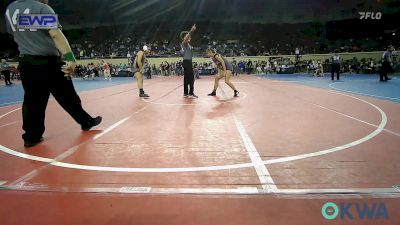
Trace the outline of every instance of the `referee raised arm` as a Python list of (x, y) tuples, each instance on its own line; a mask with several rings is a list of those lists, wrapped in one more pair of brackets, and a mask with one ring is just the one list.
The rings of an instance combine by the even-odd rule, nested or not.
[(75, 121), (81, 125), (81, 129), (86, 131), (101, 123), (102, 117), (93, 118), (82, 108), (81, 101), (74, 88), (70, 75), (74, 72), (76, 61), (68, 42), (60, 29), (18, 29), (16, 17), (20, 14), (55, 14), (52, 8), (47, 5), (48, 1), (22, 0), (16, 0), (7, 7), (6, 14), (7, 31), (12, 34), (17, 44), (20, 53), (19, 68), (23, 87), (25, 92), (22, 110), (23, 118), (23, 128), (25, 132), (22, 136), (25, 147), (31, 147), (37, 144), (43, 140), (42, 136), (45, 130), (44, 122), (45, 118), (45, 112), (50, 93), (51, 93), (59, 104), (72, 116)]

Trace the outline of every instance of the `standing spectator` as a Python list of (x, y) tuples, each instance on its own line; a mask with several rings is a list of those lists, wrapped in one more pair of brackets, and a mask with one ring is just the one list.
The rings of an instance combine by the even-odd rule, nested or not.
[(265, 70), (266, 74), (271, 73), (271, 64), (269, 60), (267, 60), (266, 65), (266, 72)]
[(296, 46), (295, 53), (295, 66), (297, 67), (300, 61), (300, 56), (301, 58), (300, 53), (300, 49), (297, 47)]
[(170, 64), (166, 61), (165, 60), (164, 68), (165, 74), (166, 76), (170, 76)]
[(370, 59), (369, 66), (370, 73), (372, 74), (376, 73), (376, 69), (374, 61), (371, 57)]
[(277, 59), (274, 59), (273, 64), (273, 70), (276, 74), (278, 71), (278, 65), (279, 67)]
[(253, 65), (252, 61), (249, 59), (249, 61), (247, 63), (247, 70), (248, 74), (251, 74), (252, 73)]
[(315, 77), (322, 77), (324, 76), (323, 65), (321, 61), (319, 60), (318, 60), (316, 65), (315, 68), (316, 68), (314, 74)]
[(335, 52), (333, 56), (331, 58), (331, 79), (333, 82), (334, 78), (334, 73), (338, 74), (337, 75), (337, 80), (341, 79), (340, 78), (340, 71), (341, 59), (339, 55), (337, 50), (335, 50)]
[(245, 72), (246, 63), (242, 61), (240, 61), (239, 64), (239, 66), (241, 73)]
[(5, 59), (2, 59), (1, 61), (0, 68), (1, 74), (4, 76), (5, 80), (5, 84), (7, 85), (11, 85), (13, 84), (10, 79), (10, 76), (12, 68), (7, 62)]
[(105, 79), (107, 79), (111, 81), (111, 69), (109, 64), (103, 59), (102, 61), (103, 67), (104, 80)]
[(235, 76), (236, 75), (237, 77), (238, 73), (238, 66), (237, 62), (235, 58), (234, 57), (232, 62), (233, 70), (233, 75)]
[(262, 72), (261, 64), (257, 63), (256, 66), (256, 72), (257, 74), (261, 74)]
[(173, 63), (171, 66), (171, 75), (173, 75), (173, 76), (177, 74), (175, 73), (176, 69), (176, 63)]
[(153, 64), (151, 68), (152, 68), (152, 69), (151, 73), (157, 75), (158, 75), (157, 69), (155, 64)]
[(196, 63), (194, 66), (194, 72), (196, 79), (200, 79), (198, 66)]
[(162, 61), (159, 67), (161, 76), (165, 76), (164, 70), (165, 72), (165, 67), (163, 62)]
[(350, 67), (350, 73), (354, 72), (358, 74), (359, 74), (360, 70), (358, 59), (355, 57), (353, 57)]
[(392, 55), (393, 68), (393, 72), (397, 71), (396, 68), (397, 70), (398, 62), (398, 51), (393, 50)]
[(147, 79), (151, 79), (151, 68), (149, 64), (147, 63), (146, 62), (145, 69), (144, 68), (146, 76)]

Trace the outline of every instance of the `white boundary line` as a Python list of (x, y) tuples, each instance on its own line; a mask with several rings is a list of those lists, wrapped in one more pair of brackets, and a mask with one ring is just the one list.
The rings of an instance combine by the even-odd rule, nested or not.
[[(66, 168), (96, 171), (121, 172), (130, 172), (153, 173), (163, 173), (186, 172), (191, 172), (210, 171), (234, 169), (254, 167), (254, 163), (248, 163), (214, 166), (197, 167), (175, 168), (143, 168), (121, 167), (115, 167), (93, 166), (60, 162), (53, 159), (35, 156), (15, 151), (0, 144), (0, 150), (6, 153), (19, 157), (36, 161), (50, 163), (51, 165)], [(375, 108), (381, 115), (381, 121), (376, 130), (364, 137), (352, 142), (343, 145), (306, 154), (267, 160), (260, 162), (261, 166), (263, 164), (267, 165), (292, 161), (308, 158), (324, 155), (344, 150), (366, 142), (372, 139), (383, 131), (387, 123), (387, 116), (379, 107), (365, 100), (339, 92), (333, 91), (327, 91), (332, 93), (349, 97), (363, 102)]]
[(97, 188), (69, 188), (67, 187), (51, 188), (45, 185), (37, 184), (31, 184), (27, 183), (26, 185), (0, 185), (0, 190), (36, 191), (47, 192), (65, 192), (72, 193), (70, 192), (83, 193), (101, 193), (146, 194), (201, 194), (228, 195), (236, 194), (247, 195), (256, 195), (271, 194), (290, 197), (291, 196), (297, 197), (304, 196), (308, 198), (330, 198), (334, 195), (339, 195), (342, 197), (351, 197), (351, 195), (356, 195), (360, 198), (360, 195), (369, 195), (374, 197), (378, 197), (382, 196), (390, 198), (400, 198), (400, 191), (393, 188), (358, 188), (336, 189), (282, 189), (271, 191), (254, 188), (241, 187), (234, 189), (206, 188), (169, 188), (131, 187), (101, 188), (95, 187)]
[(384, 96), (375, 95), (369, 94), (358, 92), (349, 91), (344, 89), (339, 89), (341, 88), (334, 87), (334, 84), (338, 84), (336, 82), (334, 83), (329, 84), (329, 87), (335, 90), (349, 93), (361, 95), (373, 97), (378, 98), (380, 98), (392, 100), (396, 100), (400, 101), (400, 98), (395, 98)]
[(21, 107), (17, 108), (4, 114), (0, 116), (0, 119), (12, 113), (21, 109)]
[(17, 120), (19, 121), (16, 121), (2, 125), (0, 125), (0, 128), (12, 125), (22, 122), (22, 120)]
[[(315, 106), (335, 113), (351, 119), (355, 120), (359, 122), (373, 127), (378, 128), (378, 126), (354, 117), (348, 115), (343, 113), (341, 113), (337, 111), (323, 106), (315, 103), (309, 103)], [(386, 129), (384, 129), (384, 131), (396, 136), (400, 137), (400, 134), (390, 130)]]
[[(370, 126), (377, 128), (378, 126), (367, 122), (347, 115), (336, 111), (314, 103), (309, 103), (317, 107), (319, 107), (336, 113), (349, 118), (353, 119)], [(354, 92), (349, 91), (333, 87), (333, 84), (334, 84), (338, 83), (336, 82), (334, 83), (328, 84), (330, 85), (328, 86), (334, 90), (341, 92), (345, 92), (362, 95), (370, 96), (372, 97), (387, 98), (392, 99), (384, 96), (370, 95), (362, 93)], [(271, 80), (271, 82), (290, 82), (297, 83), (301, 84), (305, 82), (318, 82), (316, 81), (281, 81)], [(388, 129), (384, 129), (384, 131), (393, 135), (400, 137), (400, 133), (398, 133), (394, 131)], [(369, 80), (356, 80), (359, 81), (371, 81)]]
[(242, 124), (234, 114), (233, 117), (237, 128), (239, 132), (245, 146), (246, 150), (250, 157), (262, 186), (262, 190), (275, 191), (278, 189), (269, 172), (266, 167), (266, 165), (262, 164), (262, 160), (257, 150)]
[[(61, 161), (78, 151), (80, 146), (84, 145), (91, 141), (93, 141), (99, 138), (108, 133), (117, 127), (124, 123), (136, 114), (137, 114), (144, 110), (149, 106), (147, 105), (134, 112), (129, 116), (122, 119), (101, 132), (101, 133), (94, 136), (94, 137), (87, 141), (76, 146), (72, 147), (60, 155), (55, 158), (52, 162), (57, 161)], [(40, 171), (46, 168), (50, 165), (52, 165), (51, 161), (50, 163), (43, 166), (37, 169), (35, 169), (28, 173), (18, 178), (11, 183), (11, 185), (19, 184), (23, 185), (26, 181), (32, 179), (38, 175)]]
[[(315, 193), (326, 194), (394, 194), (399, 194), (398, 190), (391, 188), (374, 188), (370, 189), (281, 189), (272, 192), (279, 194), (311, 194)], [(184, 193), (203, 194), (201, 193), (210, 194), (247, 194), (262, 193), (266, 190), (256, 190), (253, 188), (225, 189), (211, 189), (171, 188), (161, 189), (163, 188), (153, 188), (151, 193)], [(340, 93), (331, 91), (333, 93), (350, 97), (364, 102), (372, 106), (380, 112), (382, 120), (377, 129), (368, 136), (372, 135), (375, 136), (380, 133), (386, 124), (387, 120), (385, 113), (378, 107), (364, 100), (355, 97)], [(54, 166), (54, 160), (34, 156), (30, 156), (29, 159), (50, 163)], [(0, 188), (11, 189), (28, 190), (29, 188), (18, 186), (20, 187), (10, 186), (7, 185)], [(264, 164), (271, 164), (281, 162), (285, 162), (288, 160), (268, 160), (261, 162)], [(370, 125), (366, 122), (339, 112), (337, 113), (345, 116)], [(291, 160), (297, 160), (305, 157), (293, 156), (295, 157), (287, 157), (283, 159), (291, 158)], [(311, 157), (319, 155), (328, 154), (326, 150), (317, 152), (323, 154), (315, 154)], [(367, 136), (357, 141), (366, 142), (368, 139)], [(96, 188), (88, 189), (87, 192), (92, 192), (96, 190)], [(5, 114), (1, 118), (17, 110), (16, 109)], [(20, 157), (24, 158), (25, 154), (21, 153)], [(0, 145), (1, 150), (6, 147)], [(110, 192), (121, 192), (119, 191), (112, 191), (110, 188)], [(245, 164), (235, 164), (238, 165), (247, 165)], [(97, 190), (105, 190), (101, 188)], [(267, 190), (267, 194), (271, 191)], [(109, 130), (114, 129), (117, 126)], [(337, 148), (336, 151), (340, 151)], [(19, 154), (13, 154), (17, 156)], [(310, 155), (309, 153), (304, 155)], [(250, 164), (249, 167), (254, 164)]]
[[(80, 144), (69, 149), (51, 161), (49, 161), (50, 165), (53, 165), (53, 162), (56, 162), (61, 161), (65, 159), (73, 154), (77, 151), (78, 151), (80, 147), (103, 136), (111, 131), (124, 123), (128, 120), (134, 115), (139, 113), (147, 108), (147, 105), (131, 114), (130, 116), (126, 117), (115, 123), (92, 138), (90, 140)], [(28, 173), (11, 182), (11, 185), (15, 185), (20, 183), (31, 179), (37, 176), (41, 170), (45, 169), (49, 165), (45, 165), (37, 169), (35, 169)]]

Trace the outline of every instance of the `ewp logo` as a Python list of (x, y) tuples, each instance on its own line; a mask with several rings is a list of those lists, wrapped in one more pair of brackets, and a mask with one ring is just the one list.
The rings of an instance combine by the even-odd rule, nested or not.
[(367, 19), (380, 20), (382, 17), (382, 13), (380, 12), (359, 12), (360, 16), (360, 19)]
[(17, 27), (21, 29), (54, 29), (58, 28), (58, 16), (54, 14), (26, 14), (24, 15), (20, 15), (18, 16)]
[(362, 220), (368, 219), (369, 220), (376, 219), (374, 220), (384, 219), (388, 220), (389, 216), (388, 212), (384, 203), (373, 203), (372, 206), (367, 203), (362, 204), (356, 203), (355, 204), (349, 203), (340, 203), (340, 209), (335, 203), (329, 202), (324, 204), (321, 211), (324, 218), (330, 220), (336, 219), (339, 215), (341, 220), (347, 219), (352, 220), (355, 218)]

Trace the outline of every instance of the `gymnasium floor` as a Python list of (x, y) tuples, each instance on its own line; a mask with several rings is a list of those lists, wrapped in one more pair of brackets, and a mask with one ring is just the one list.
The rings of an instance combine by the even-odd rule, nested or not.
[[(283, 224), (400, 224), (400, 143), (400, 80), (396, 76), (390, 82), (378, 82), (378, 75), (344, 75), (339, 83), (330, 81), (330, 74), (320, 79), (297, 73), (297, 75), (241, 75), (232, 79), (240, 93), (240, 98), (232, 98), (233, 92), (222, 80), (216, 97), (207, 96), (213, 85), (213, 77), (203, 77), (195, 82), (195, 92), (200, 99), (183, 98), (182, 77), (157, 77), (145, 81), (145, 90), (152, 98), (139, 99), (134, 78), (115, 78), (111, 81), (74, 81), (86, 110), (93, 115), (103, 115), (103, 123), (90, 132), (83, 132), (54, 100), (49, 101), (46, 117), (45, 141), (32, 148), (24, 149), (22, 139), (21, 102), (23, 94), (21, 85), (0, 86), (0, 199), (0, 224)], [(339, 218), (328, 220), (321, 215), (321, 208), (326, 202), (360, 204), (385, 204), (389, 218), (376, 218), (368, 220)]]

